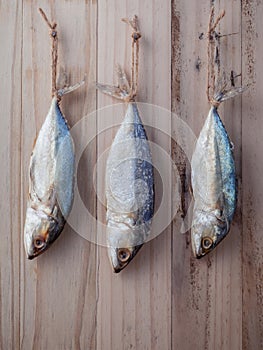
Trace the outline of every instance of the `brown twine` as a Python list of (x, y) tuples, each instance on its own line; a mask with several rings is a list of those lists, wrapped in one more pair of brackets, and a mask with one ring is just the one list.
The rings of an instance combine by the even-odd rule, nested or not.
[(138, 28), (138, 19), (136, 14), (132, 20), (130, 20), (126, 18), (122, 19), (122, 21), (128, 24), (131, 28), (133, 32), (132, 33), (132, 46), (131, 73), (130, 90), (129, 94), (125, 99), (126, 102), (132, 102), (134, 101), (137, 94), (138, 88), (138, 82), (139, 60), (139, 40), (141, 37), (141, 35)]
[(215, 10), (214, 5), (211, 9), (208, 27), (207, 38), (208, 38), (207, 53), (207, 88), (206, 92), (209, 103), (213, 106), (217, 108), (219, 105), (221, 103), (214, 99), (215, 89), (215, 81), (216, 77), (215, 70), (215, 63), (214, 59), (215, 47), (215, 30), (221, 20), (225, 15), (225, 10), (222, 11), (217, 17), (215, 21), (214, 20), (214, 16)]
[(56, 26), (58, 25), (54, 22), (52, 25), (51, 23), (44, 12), (40, 7), (39, 11), (45, 21), (50, 29), (50, 34), (52, 42), (51, 50), (52, 62), (52, 97), (56, 96), (59, 101), (62, 97), (58, 95), (58, 90), (56, 84), (57, 76), (57, 72), (58, 52), (58, 40)]

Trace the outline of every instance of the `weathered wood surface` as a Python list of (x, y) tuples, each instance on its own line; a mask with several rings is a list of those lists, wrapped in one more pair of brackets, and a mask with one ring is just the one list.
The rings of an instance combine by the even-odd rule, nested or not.
[(263, 34), (261, 23), (263, 12), (263, 1), (244, 1), (242, 8), (242, 20), (243, 56), (242, 69), (244, 76), (244, 81), (248, 81), (254, 84), (242, 100), (242, 166), (243, 204), (242, 208), (243, 218), (243, 243), (242, 247), (243, 287), (243, 320), (242, 324), (244, 348), (253, 349), (263, 349), (263, 254), (262, 227), (263, 223), (262, 214), (262, 201), (263, 189), (261, 176), (262, 172), (261, 152), (263, 143), (260, 130), (261, 126), (262, 102), (261, 97), (262, 85), (262, 62), (263, 48), (262, 44)]
[(20, 171), (21, 161), (21, 121), (22, 117), (21, 110), (21, 61), (22, 13), (21, 2), (14, 0), (12, 6), (6, 2), (1, 4), (0, 17), (0, 26), (1, 48), (0, 52), (1, 62), (0, 76), (2, 80), (0, 97), (1, 113), (0, 124), (1, 146), (0, 157), (2, 165), (0, 190), (1, 192), (1, 202), (0, 206), (2, 219), (1, 224), (0, 263), (0, 348), (3, 349), (19, 348), (19, 337), (20, 329), (19, 325), (20, 307), (20, 263), (21, 249), (20, 245), (21, 219), (21, 206), (20, 202), (21, 196), (21, 175)]
[[(57, 20), (59, 39), (59, 62), (69, 75), (70, 84), (79, 81), (86, 72), (86, 85), (79, 90), (63, 98), (62, 109), (70, 125), (75, 125), (82, 117), (98, 110), (96, 115), (89, 115), (79, 131), (79, 140), (94, 134), (95, 139), (88, 144), (79, 163), (77, 177), (80, 194), (91, 215), (99, 221), (91, 220), (86, 229), (91, 237), (101, 236), (101, 223), (105, 223), (104, 181), (105, 155), (125, 112), (125, 106), (115, 105), (116, 101), (95, 91), (95, 81), (114, 83), (114, 63), (121, 63), (129, 72), (130, 62), (130, 30), (120, 19), (135, 14), (139, 16), (141, 33), (139, 87), (138, 101), (159, 106), (154, 108), (141, 104), (140, 109), (144, 123), (153, 127), (147, 127), (149, 139), (163, 148), (180, 169), (184, 167), (182, 154), (178, 150), (178, 145), (158, 129), (162, 129), (173, 136), (178, 132), (176, 118), (169, 116), (171, 110), (182, 118), (197, 136), (207, 115), (209, 106), (206, 100), (206, 46), (205, 35), (211, 3), (207, 0), (189, 1), (74, 0), (54, 2), (49, 0), (35, 2), (28, 0), (7, 2), (2, 0), (0, 4), (1, 84), (0, 102), (2, 115), (0, 119), (2, 175), (1, 185), (0, 304), (0, 349), (166, 349), (263, 349), (262, 200), (263, 190), (261, 158), (262, 142), (261, 132), (262, 118), (261, 96), (262, 82), (263, 31), (262, 26), (263, 2), (258, 0), (214, 1), (216, 12), (224, 8), (227, 14), (219, 26), (222, 34), (239, 33), (221, 38), (221, 65), (229, 76), (232, 69), (238, 74), (242, 72), (242, 83), (254, 83), (243, 96), (227, 102), (220, 107), (220, 113), (235, 147), (239, 194), (238, 207), (230, 234), (212, 254), (198, 261), (192, 257), (189, 233), (180, 234), (181, 219), (179, 214), (161, 235), (146, 244), (127, 268), (117, 276), (112, 273), (105, 248), (85, 240), (68, 225), (54, 246), (36, 260), (26, 261), (22, 239), (28, 184), (28, 165), (33, 143), (49, 109), (51, 81), (50, 74), (50, 42), (48, 29), (38, 13), (38, 7), (42, 7), (50, 18)], [(186, 135), (181, 133), (181, 141), (186, 150), (191, 148)], [(173, 189), (170, 193), (173, 204), (178, 182), (173, 176)], [(161, 203), (162, 185), (157, 180), (157, 202)], [(164, 161), (160, 156), (158, 161), (161, 170), (166, 166)], [(95, 174), (94, 169), (97, 159), (101, 159)], [(186, 205), (191, 197), (186, 194)], [(154, 161), (159, 157), (153, 152)], [(81, 216), (76, 220), (81, 224)]]
[[(143, 247), (134, 260), (120, 275), (113, 275), (108, 259), (106, 248), (99, 247), (98, 287), (99, 291), (97, 321), (97, 343), (98, 349), (159, 349), (163, 347), (169, 350), (171, 339), (171, 264), (170, 229), (167, 229), (163, 234)], [(114, 80), (115, 64), (119, 63), (123, 65), (128, 73), (130, 72), (131, 40), (131, 29), (121, 21), (121, 17), (136, 13), (140, 20), (140, 28), (143, 37), (140, 42), (141, 51), (138, 101), (154, 104), (170, 108), (170, 6), (169, 2), (151, 1), (144, 2), (116, 0), (113, 6), (111, 1), (100, 1), (98, 9), (98, 81), (112, 84)], [(109, 146), (116, 130), (116, 128), (109, 133), (99, 134), (98, 141), (98, 156)], [(159, 144), (169, 153), (170, 141), (153, 129), (148, 131), (149, 139)], [(120, 123), (125, 114), (125, 108), (122, 109), (121, 114), (117, 116), (114, 108), (109, 108), (107, 115), (113, 126)], [(156, 118), (162, 118), (153, 110), (152, 115), (142, 115), (143, 123), (155, 126), (158, 121), (152, 122)], [(98, 108), (117, 102), (99, 93)], [(104, 170), (100, 168), (98, 183), (99, 188), (104, 188)], [(105, 209), (98, 205), (98, 219), (105, 221)], [(169, 131), (170, 118), (164, 118), (163, 122)], [(102, 120), (98, 117), (98, 130), (104, 127)], [(162, 65), (159, 64), (159, 56), (165, 53)], [(143, 13), (152, 14), (143, 19)], [(163, 74), (168, 78), (163, 80)], [(114, 41), (117, 36), (118, 40)]]
[[(20, 298), (20, 317), (14, 321), (20, 323), (20, 348), (25, 349), (50, 349), (91, 348), (95, 347), (96, 297), (96, 247), (76, 234), (68, 225), (64, 230), (62, 235), (51, 249), (34, 261), (27, 261), (23, 252), (23, 246), (21, 241), (20, 282), (19, 292)], [(59, 50), (59, 62), (69, 74), (70, 83), (74, 83), (82, 79), (87, 72), (86, 86), (71, 94), (64, 97), (61, 104), (64, 113), (70, 125), (74, 125), (82, 116), (96, 109), (95, 90), (91, 88), (96, 76), (96, 38), (89, 33), (96, 33), (96, 21), (97, 5), (91, 2), (56, 2), (40, 1), (37, 5), (43, 8), (49, 18), (55, 19), (58, 24)], [(22, 223), (24, 219), (28, 183), (27, 179), (29, 158), (35, 136), (45, 118), (48, 111), (51, 99), (50, 94), (51, 85), (50, 72), (50, 43), (49, 30), (46, 24), (38, 13), (38, 7), (29, 1), (24, 1), (23, 8), (22, 95), (22, 127), (21, 131), (22, 145), (21, 151), (22, 157), (21, 165), (22, 191), (21, 195)], [(86, 161), (79, 164), (78, 183), (84, 197), (88, 198), (96, 210), (94, 198), (90, 196), (92, 183), (87, 180), (91, 175), (96, 155), (96, 149), (89, 149), (86, 153)], [(96, 134), (96, 125), (87, 124), (86, 128), (92, 128)], [(17, 236), (20, 237), (22, 228)], [(96, 229), (90, 226), (90, 230)]]
[[(183, 348), (188, 349), (194, 348), (201, 349), (242, 349), (242, 236), (241, 203), (242, 195), (240, 195), (238, 206), (230, 234), (215, 251), (200, 260), (196, 260), (192, 255), (190, 238), (190, 234), (182, 235), (178, 232), (178, 226), (175, 222), (173, 233), (173, 282), (172, 286), (173, 300), (173, 313), (172, 340), (174, 349), (180, 349), (184, 338)], [(209, 2), (204, 0), (197, 2), (174, 1), (174, 40), (179, 40), (179, 44), (173, 43), (180, 51), (179, 57), (173, 56), (174, 64), (180, 71), (180, 88), (178, 93), (178, 83), (175, 75), (172, 85), (174, 108), (194, 131), (198, 135), (210, 109), (205, 92), (207, 75), (207, 45), (206, 34), (210, 8)], [(241, 180), (241, 98), (237, 97), (219, 107), (219, 112), (235, 145), (235, 157), (239, 185)], [(221, 72), (223, 68), (229, 78), (232, 68), (239, 74), (241, 70), (241, 34), (221, 38), (220, 43), (221, 50), (220, 57)], [(222, 8), (226, 10), (226, 15), (220, 24), (220, 33), (225, 34), (240, 32), (241, 22), (240, 2), (220, 1), (220, 4), (216, 3), (215, 10), (216, 16)], [(189, 14), (196, 14), (188, 21)], [(180, 35), (175, 36), (178, 30)], [(179, 95), (176, 103), (176, 94)]]

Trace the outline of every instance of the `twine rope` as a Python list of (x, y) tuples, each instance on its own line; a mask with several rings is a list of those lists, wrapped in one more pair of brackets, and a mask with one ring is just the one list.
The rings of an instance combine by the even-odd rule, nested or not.
[(54, 21), (53, 25), (48, 19), (44, 11), (40, 8), (39, 7), (39, 11), (44, 20), (50, 29), (51, 44), (52, 70), (52, 97), (56, 96), (59, 101), (61, 97), (58, 93), (57, 84), (56, 86), (57, 78), (57, 72), (58, 52), (58, 40), (57, 31), (56, 29), (57, 25)]
[[(222, 11), (217, 17), (214, 22), (215, 10), (214, 5), (211, 9), (209, 20), (207, 36), (208, 40), (207, 49), (207, 87), (206, 91), (207, 97), (208, 100), (211, 105), (217, 108), (219, 105), (221, 103), (214, 98), (215, 92), (215, 82), (216, 78), (215, 67), (215, 61), (214, 57), (215, 49), (215, 30), (219, 23), (225, 15), (225, 10)], [(219, 75), (219, 71), (218, 70), (217, 75)]]
[(132, 48), (131, 69), (131, 73), (130, 90), (129, 94), (125, 100), (126, 102), (130, 102), (134, 101), (137, 94), (138, 88), (138, 83), (139, 61), (139, 40), (141, 37), (141, 35), (138, 28), (138, 19), (136, 14), (132, 20), (125, 18), (121, 20), (126, 23), (131, 27), (132, 31)]

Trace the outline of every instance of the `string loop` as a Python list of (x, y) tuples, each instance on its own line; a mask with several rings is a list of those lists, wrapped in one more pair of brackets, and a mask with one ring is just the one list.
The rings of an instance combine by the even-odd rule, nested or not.
[(139, 39), (141, 38), (141, 34), (138, 27), (138, 19), (136, 15), (135, 15), (132, 20), (125, 18), (121, 20), (126, 23), (131, 27), (132, 31), (132, 44), (131, 75), (130, 88), (129, 95), (124, 100), (127, 102), (134, 102), (137, 94), (138, 88), (138, 82), (139, 60)]

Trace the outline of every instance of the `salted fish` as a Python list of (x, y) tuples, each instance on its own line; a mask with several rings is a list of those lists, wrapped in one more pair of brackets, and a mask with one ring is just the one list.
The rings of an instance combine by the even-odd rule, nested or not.
[(107, 226), (107, 233), (108, 254), (113, 268), (115, 272), (119, 272), (132, 260), (144, 243), (149, 235), (154, 209), (154, 189), (153, 170), (151, 154), (145, 130), (142, 124), (137, 106), (135, 102), (129, 102), (125, 117), (113, 141), (107, 161), (106, 172)]
[(26, 218), (24, 232), (24, 244), (28, 259), (32, 259), (46, 251), (50, 246), (59, 236), (64, 226), (71, 209), (73, 200), (74, 180), (74, 161), (75, 161), (73, 141), (66, 121), (60, 109), (57, 97), (53, 97), (50, 109), (37, 137), (30, 161), (29, 178), (29, 194), (27, 204)]
[(214, 100), (218, 102), (217, 106), (212, 106), (210, 110), (207, 118), (198, 138), (191, 162), (192, 174), (192, 187), (195, 204), (194, 205), (191, 232), (192, 249), (195, 256), (199, 259), (215, 248), (229, 232), (231, 224), (236, 207), (237, 198), (236, 177), (235, 165), (233, 157), (233, 146), (218, 113), (217, 107), (223, 101), (235, 96), (244, 91), (244, 88), (234, 88), (229, 91), (220, 93), (215, 96)]

